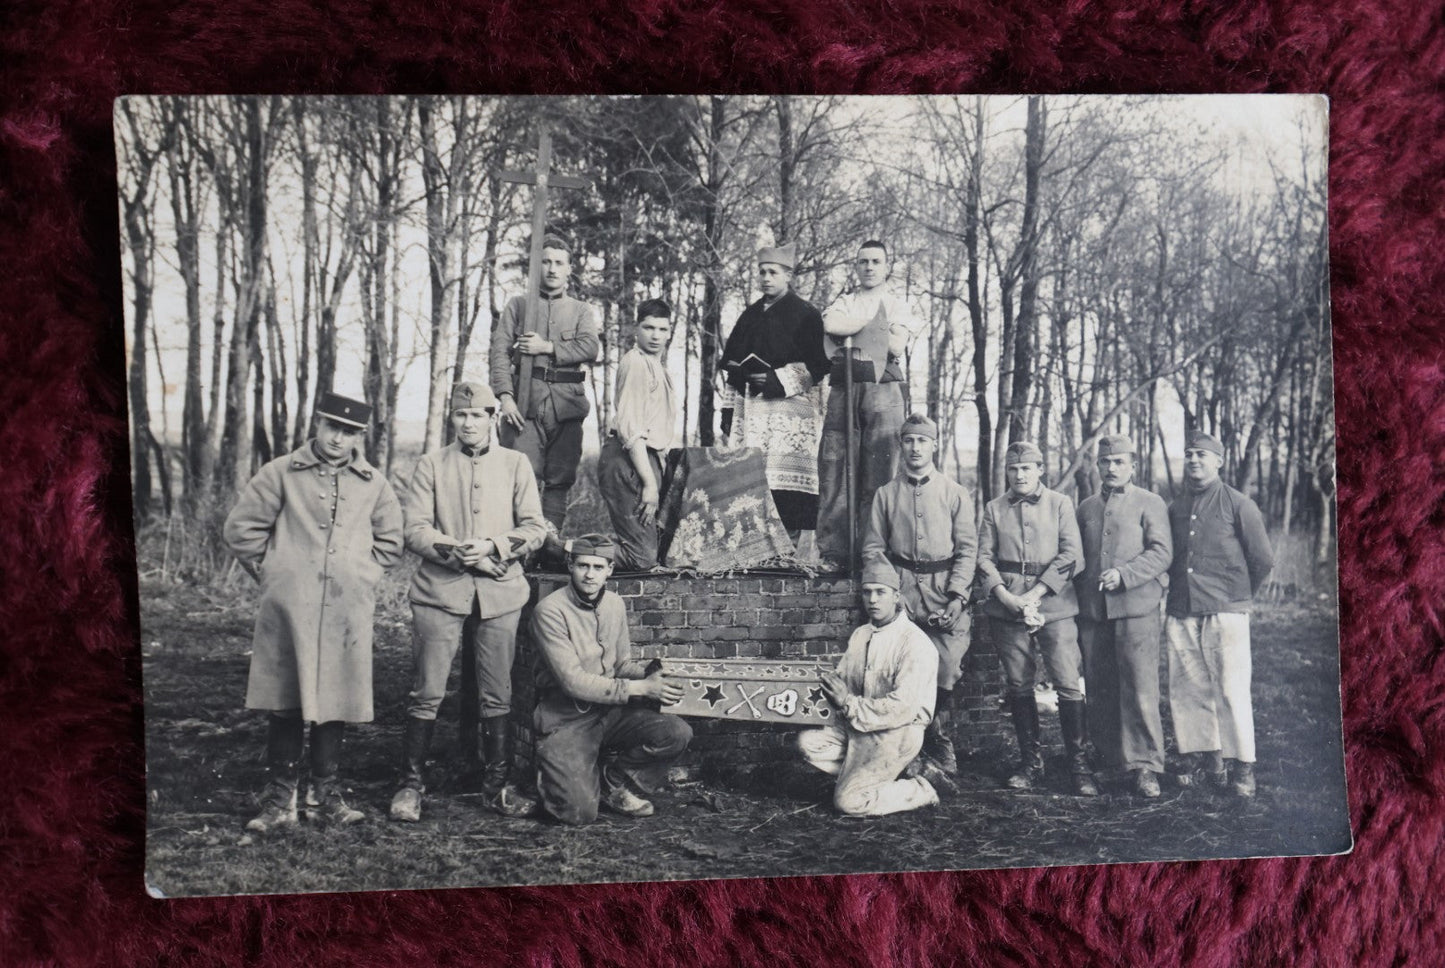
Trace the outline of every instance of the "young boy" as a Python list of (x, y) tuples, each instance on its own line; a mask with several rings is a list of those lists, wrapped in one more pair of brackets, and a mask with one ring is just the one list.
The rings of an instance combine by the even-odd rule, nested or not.
[(382, 473), (367, 463), (359, 447), (372, 410), (367, 404), (328, 392), (317, 406), (316, 436), (292, 453), (269, 462), (248, 484), (224, 524), (224, 539), (242, 565), (261, 585), (246, 701), (247, 708), (267, 710), (267, 783), (261, 799), (261, 812), (246, 825), (249, 831), (265, 833), (297, 822), (297, 793), (305, 723), (311, 722), (310, 783), (307, 800), (313, 818), (352, 824), (364, 817), (345, 803), (337, 776), (345, 722), (372, 721), (372, 641), (376, 586), (385, 570), (400, 559), (403, 549), (402, 513), (397, 496)]
[(620, 550), (616, 566), (619, 571), (648, 571), (657, 567), (658, 537), (656, 518), (659, 502), (663, 455), (677, 443), (675, 428), (677, 412), (673, 386), (665, 365), (664, 355), (672, 327), (670, 306), (660, 299), (647, 300), (638, 307), (634, 347), (623, 355), (618, 365), (613, 425), (604, 443), (598, 463), (599, 488), (608, 510)]
[(904, 467), (899, 474), (876, 491), (862, 547), (862, 560), (882, 560), (897, 568), (902, 600), (911, 618), (933, 642), (939, 659), (935, 712), (924, 739), (924, 752), (950, 776), (957, 771), (956, 753), (947, 731), (952, 690), (962, 675), (961, 663), (969, 647), (971, 622), (967, 606), (974, 577), (978, 547), (973, 501), (966, 489), (940, 472), (933, 462), (939, 433), (935, 422), (923, 414), (913, 414), (904, 421), (899, 434)]

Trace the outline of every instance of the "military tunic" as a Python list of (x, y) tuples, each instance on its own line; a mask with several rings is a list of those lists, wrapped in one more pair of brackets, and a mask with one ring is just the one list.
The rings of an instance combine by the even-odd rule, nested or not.
[(928, 615), (946, 606), (951, 598), (967, 603), (974, 579), (978, 547), (972, 498), (965, 488), (935, 470), (918, 479), (903, 471), (875, 494), (862, 546), (862, 560), (887, 559), (898, 569), (901, 599), (913, 620), (933, 641), (939, 656), (938, 687), (951, 690), (962, 674), (961, 664), (969, 646), (971, 617), (966, 606), (953, 630), (936, 629), (927, 623)]
[(1174, 549), (1166, 616), (1171, 715), (1180, 753), (1220, 751), (1224, 757), (1252, 763), (1256, 755), (1251, 690), (1252, 668), (1249, 617), (1253, 599), (1268, 577), (1274, 563), (1263, 516), (1254, 501), (1218, 478), (1202, 488), (1189, 487), (1168, 508)]
[[(534, 712), (538, 790), (547, 813), (566, 824), (586, 824), (597, 818), (602, 784), (624, 782), (610, 772), (615, 769), (645, 792), (655, 789), (665, 777), (668, 766), (685, 750), (693, 735), (690, 726), (679, 717), (628, 704), (627, 681), (645, 678), (645, 665), (632, 656), (625, 605), (617, 595), (605, 589), (595, 602), (585, 601), (570, 584), (538, 602), (530, 622), (531, 636), (543, 659), (536, 668), (537, 704)], [(615, 761), (604, 768), (601, 762), (604, 753), (615, 753)]]
[[(1163, 738), (1159, 707), (1160, 611), (1172, 549), (1166, 504), (1156, 494), (1131, 484), (1083, 500), (1077, 514), (1083, 546), (1083, 572), (1074, 580), (1080, 605), (1079, 626), (1088, 695), (1089, 733), (1097, 750), (1111, 766), (1160, 772), (1164, 769)], [(1100, 574), (1118, 568), (1123, 588), (1106, 592), (1100, 585)]]
[(535, 355), (527, 413), (522, 414), (525, 426), (519, 431), (504, 420), (499, 422), (498, 437), (503, 446), (525, 453), (531, 464), (534, 478), (540, 488), (545, 518), (561, 530), (565, 516), (568, 492), (576, 479), (582, 448), (582, 421), (590, 410), (584, 388), (585, 374), (584, 365), (595, 361), (600, 347), (599, 327), (593, 307), (562, 292), (539, 294), (540, 319), (525, 326), (526, 297), (516, 296), (508, 302), (494, 328), (490, 348), (490, 387), (497, 395), (517, 393), (521, 356), (511, 347), (529, 329), (554, 343), (553, 354)]
[(1039, 485), (1034, 493), (1020, 498), (1008, 492), (987, 503), (979, 529), (978, 584), (984, 603), (983, 611), (992, 620), (1011, 695), (1032, 695), (1036, 673), (1030, 637), (1021, 615), (1014, 614), (993, 596), (993, 590), (1001, 585), (1014, 594), (1023, 594), (1040, 583), (1050, 591), (1040, 601), (1040, 611), (1046, 623), (1036, 634), (1051, 678), (1062, 700), (1082, 699), (1079, 683), (1082, 666), (1074, 618), (1079, 610), (1072, 578), (1079, 565), (1081, 545), (1074, 509), (1066, 496)]
[[(414, 619), (413, 681), (407, 714), (418, 719), (435, 719), (466, 620), (474, 615), (481, 716), (498, 716), (510, 711), (511, 669), (515, 653), (515, 633), (521, 610), (531, 593), (522, 571), (522, 557), (541, 545), (546, 529), (528, 459), (516, 451), (487, 447), (472, 451), (455, 442), (422, 457), (403, 496), (407, 549), (422, 558), (409, 593)], [(490, 539), (505, 570), (498, 579), (463, 566), (453, 550), (444, 554), (437, 546), (452, 546), (474, 539)]]

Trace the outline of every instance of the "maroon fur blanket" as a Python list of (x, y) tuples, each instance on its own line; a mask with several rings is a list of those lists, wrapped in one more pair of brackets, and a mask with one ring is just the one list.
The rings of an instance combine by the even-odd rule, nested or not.
[[(0, 357), (0, 963), (11, 964), (419, 965), (488, 963), (657, 965), (1190, 964), (1445, 964), (1442, 835), (1445, 816), (1445, 662), (1442, 635), (1445, 432), (1445, 16), (1440, 3), (1382, 0), (1251, 3), (1116, 0), (823, 2), (819, 0), (641, 0), (637, 3), (393, 0), (315, 4), (289, 0), (10, 0), (0, 5)], [(130, 543), (120, 274), (110, 99), (125, 92), (602, 91), (1077, 92), (1327, 91), (1332, 97), (1330, 226), (1338, 397), (1345, 734), (1356, 853), (1329, 859), (625, 886), (157, 902), (143, 894), (142, 696)]]

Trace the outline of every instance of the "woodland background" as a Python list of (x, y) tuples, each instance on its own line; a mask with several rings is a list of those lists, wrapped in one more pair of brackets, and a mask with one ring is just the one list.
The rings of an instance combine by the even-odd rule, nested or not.
[(403, 479), (416, 453), (445, 442), (445, 394), (463, 375), (486, 374), (491, 323), (524, 283), (531, 190), (498, 175), (533, 166), (539, 123), (555, 131), (555, 169), (595, 178), (593, 190), (553, 190), (550, 225), (575, 243), (572, 291), (600, 311), (604, 352), (589, 376), (597, 429), (610, 418), (614, 370), (639, 301), (660, 295), (677, 307), (670, 362), (683, 404), (682, 425), (691, 444), (713, 443), (715, 372), (722, 341), (752, 291), (753, 254), (760, 243), (795, 242), (800, 256), (794, 288), (822, 309), (846, 293), (857, 243), (873, 236), (889, 242), (897, 288), (924, 320), (907, 358), (913, 404), (940, 421), (948, 445), (942, 464), (985, 501), (1002, 487), (1003, 453), (1012, 439), (1037, 440), (1056, 484), (1082, 497), (1093, 491), (1091, 443), (1104, 432), (1132, 433), (1141, 456), (1139, 483), (1171, 493), (1186, 427), (1206, 428), (1226, 441), (1230, 482), (1258, 497), (1277, 536), (1304, 531), (1299, 553), (1323, 565), (1332, 553), (1334, 436), (1326, 265), (1323, 98), (866, 97), (720, 96), (647, 97), (125, 98), (115, 107), (126, 274), (135, 516), (143, 526), (154, 517), (212, 520), (259, 465), (305, 441), (317, 395), (334, 386), (375, 406), (367, 457)]

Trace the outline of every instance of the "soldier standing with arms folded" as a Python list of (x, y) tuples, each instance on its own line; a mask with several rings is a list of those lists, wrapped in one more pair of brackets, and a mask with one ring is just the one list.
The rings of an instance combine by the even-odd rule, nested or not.
[(1097, 464), (1102, 484), (1101, 492), (1082, 501), (1077, 514), (1083, 549), (1083, 570), (1075, 582), (1080, 607), (1079, 626), (1088, 695), (1088, 730), (1096, 749), (1108, 765), (1132, 771), (1137, 794), (1150, 798), (1160, 796), (1158, 776), (1164, 769), (1163, 737), (1159, 706), (1159, 672), (1162, 599), (1173, 550), (1167, 508), (1161, 497), (1131, 483), (1135, 467), (1135, 448), (1129, 436), (1113, 435), (1099, 439)]
[(1088, 797), (1099, 793), (1087, 761), (1085, 745), (1085, 701), (1080, 685), (1082, 666), (1075, 619), (1079, 609), (1072, 580), (1082, 553), (1075, 511), (1067, 497), (1041, 485), (1043, 455), (1034, 444), (1021, 441), (1010, 444), (1005, 455), (1008, 490), (986, 504), (979, 532), (978, 581), (1006, 673), (1008, 705), (1020, 748), (1020, 768), (1007, 782), (1014, 789), (1030, 789), (1042, 781), (1044, 768), (1035, 687), (1036, 668), (1030, 638), (1036, 635), (1050, 678), (1057, 689), (1060, 724), (1075, 791)]
[[(409, 594), (414, 619), (413, 674), (403, 743), (401, 783), (391, 802), (391, 818), (408, 822), (419, 821), (425, 787), (423, 773), (437, 714), (465, 626), (470, 630), (477, 657), (475, 667), (480, 706), (485, 772), (483, 791), (494, 808), (508, 816), (529, 813), (534, 807), (508, 783), (512, 754), (508, 719), (517, 624), (531, 591), (522, 571), (521, 559), (541, 544), (546, 530), (530, 465), (520, 453), (491, 446), (491, 429), (498, 402), (486, 384), (463, 382), (454, 386), (450, 400), (454, 442), (421, 457), (404, 494), (405, 547), (422, 558)], [(464, 735), (462, 747), (476, 748)]]
[(1201, 771), (1217, 789), (1229, 787), (1241, 798), (1256, 795), (1254, 722), (1252, 714), (1250, 616), (1253, 600), (1273, 568), (1273, 558), (1262, 514), (1253, 500), (1223, 482), (1219, 475), (1224, 461), (1224, 445), (1214, 436), (1197, 431), (1189, 436), (1184, 455), (1185, 490), (1168, 508), (1174, 550), (1167, 604), (1166, 630), (1171, 716), (1180, 753), (1192, 759), (1199, 769), (1182, 777), (1188, 783)]
[(939, 658), (935, 711), (924, 740), (923, 752), (951, 776), (957, 771), (956, 753), (948, 731), (952, 691), (962, 674), (962, 662), (970, 643), (969, 597), (974, 578), (978, 547), (973, 501), (966, 489), (940, 472), (933, 461), (938, 439), (937, 423), (922, 414), (911, 414), (901, 427), (902, 471), (875, 494), (862, 549), (863, 562), (884, 560), (897, 569), (903, 604), (912, 618), (934, 644)]
[(402, 513), (397, 498), (383, 474), (364, 459), (359, 446), (372, 411), (368, 404), (327, 392), (316, 407), (316, 435), (295, 452), (270, 462), (246, 485), (222, 528), (226, 544), (261, 587), (245, 707), (267, 710), (267, 784), (261, 800), (261, 812), (247, 823), (246, 830), (261, 834), (296, 823), (299, 770), (307, 722), (311, 723), (310, 762), (311, 782), (306, 801), (314, 818), (350, 824), (365, 818), (345, 802), (337, 776), (345, 724), (373, 720), (372, 651), (376, 584), (402, 554)]

